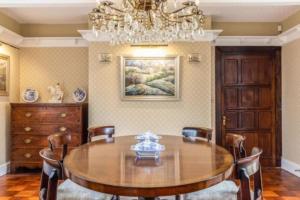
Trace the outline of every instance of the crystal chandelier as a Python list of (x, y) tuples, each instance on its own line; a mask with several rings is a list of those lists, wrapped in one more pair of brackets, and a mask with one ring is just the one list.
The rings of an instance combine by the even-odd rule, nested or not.
[(174, 41), (192, 41), (199, 36), (204, 35), (203, 26), (205, 21), (205, 17), (202, 10), (200, 10), (198, 4), (193, 1), (186, 1), (178, 8), (176, 0), (174, 0), (174, 4), (173, 7), (169, 5), (167, 0), (122, 0), (122, 3), (120, 7), (116, 7), (112, 1), (106, 1), (98, 2), (97, 5), (89, 15), (89, 19), (96, 37), (98, 37), (99, 33), (105, 33), (109, 35), (111, 44), (121, 44), (128, 43), (132, 44), (141, 43), (166, 43)]

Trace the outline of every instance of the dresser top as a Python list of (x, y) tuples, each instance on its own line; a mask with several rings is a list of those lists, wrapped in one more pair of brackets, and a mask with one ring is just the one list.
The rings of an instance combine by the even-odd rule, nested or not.
[(55, 107), (66, 107), (71, 106), (69, 107), (80, 106), (85, 106), (88, 104), (86, 103), (11, 103), (11, 106), (14, 107), (40, 107), (44, 106)]

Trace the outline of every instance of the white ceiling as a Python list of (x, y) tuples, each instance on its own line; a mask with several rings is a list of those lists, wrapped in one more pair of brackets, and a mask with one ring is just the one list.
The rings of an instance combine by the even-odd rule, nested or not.
[[(21, 23), (55, 24), (87, 23), (87, 15), (95, 5), (95, 0), (26, 0), (28, 1), (20, 0), (0, 0), (0, 11), (15, 19)], [(283, 20), (297, 11), (300, 10), (300, 0), (221, 0), (200, 0), (201, 4), (201, 7), (206, 15), (212, 15), (214, 21), (264, 22), (278, 22)], [(115, 2), (121, 0), (114, 0)], [(168, 0), (171, 2), (175, 0)]]

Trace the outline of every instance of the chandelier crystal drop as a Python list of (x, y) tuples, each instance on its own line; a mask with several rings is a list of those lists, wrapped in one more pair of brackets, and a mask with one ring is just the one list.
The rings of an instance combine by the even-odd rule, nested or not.
[(89, 15), (89, 19), (96, 37), (101, 33), (105, 33), (109, 35), (111, 44), (121, 44), (128, 43), (132, 44), (141, 43), (166, 43), (176, 41), (192, 41), (199, 36), (203, 36), (204, 32), (203, 28), (205, 20), (203, 12), (194, 1), (184, 1), (180, 7), (178, 0), (173, 0), (174, 2), (173, 6), (169, 5), (167, 0), (122, 0), (122, 3), (120, 7), (115, 6), (113, 2), (107, 1), (97, 2), (97, 5)]

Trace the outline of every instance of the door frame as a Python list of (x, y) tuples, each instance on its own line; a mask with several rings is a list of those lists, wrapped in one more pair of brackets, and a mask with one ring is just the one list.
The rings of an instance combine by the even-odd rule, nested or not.
[(281, 166), (282, 146), (282, 112), (281, 114), (282, 106), (282, 89), (281, 91), (282, 86), (281, 81), (282, 81), (281, 62), (281, 46), (216, 46), (215, 49), (215, 97), (216, 101), (215, 105), (215, 109), (216, 139), (215, 137), (217, 145), (222, 145), (222, 114), (221, 105), (222, 101), (221, 97), (222, 73), (221, 75), (222, 59), (222, 55), (227, 55), (239, 53), (250, 53), (268, 52), (273, 54), (274, 61), (273, 63), (275, 66), (274, 71), (275, 69), (275, 121), (276, 125), (275, 126), (276, 148), (276, 166)]

